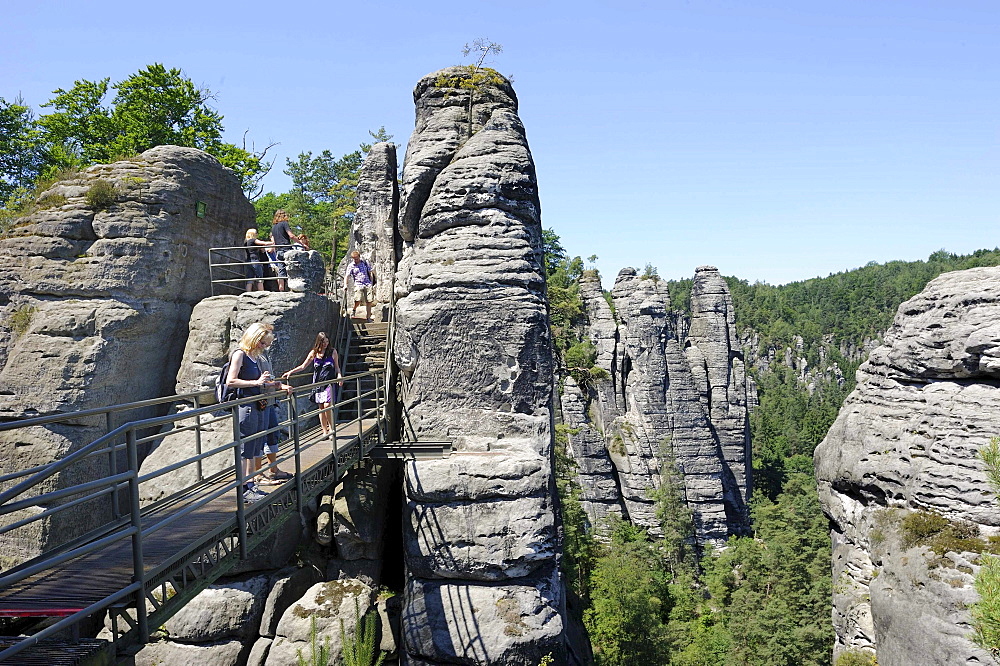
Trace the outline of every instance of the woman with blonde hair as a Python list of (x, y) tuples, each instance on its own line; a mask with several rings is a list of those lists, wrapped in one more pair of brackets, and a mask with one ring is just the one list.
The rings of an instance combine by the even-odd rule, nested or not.
[[(319, 332), (315, 340), (314, 345), (303, 362), (298, 366), (281, 375), (283, 379), (297, 372), (301, 371), (312, 363), (313, 369), (312, 384), (328, 380), (332, 381), (342, 377), (337, 351), (333, 348), (325, 332)], [(337, 400), (337, 391), (331, 383), (316, 389), (313, 399), (320, 407), (319, 419), (324, 435), (328, 435), (332, 430), (332, 406)]]
[(246, 291), (253, 291), (254, 280), (257, 282), (257, 291), (264, 291), (263, 274), (263, 267), (265, 259), (265, 255), (259, 246), (269, 246), (273, 244), (269, 241), (265, 241), (258, 238), (258, 232), (256, 228), (246, 230), (244, 246), (245, 248), (247, 266), (246, 273), (247, 280), (246, 287)]
[[(258, 322), (250, 325), (244, 332), (238, 344), (238, 349), (232, 353), (226, 387), (240, 389), (239, 398), (261, 395), (265, 388), (282, 388), (281, 382), (272, 381), (271, 373), (263, 370), (260, 365), (261, 355), (274, 338), (266, 325)], [(252, 436), (267, 429), (267, 400), (260, 401), (239, 406), (239, 426), (241, 438), (241, 457), (244, 475), (243, 500), (248, 503), (255, 502), (267, 496), (258, 487), (252, 476), (260, 465), (265, 438)]]

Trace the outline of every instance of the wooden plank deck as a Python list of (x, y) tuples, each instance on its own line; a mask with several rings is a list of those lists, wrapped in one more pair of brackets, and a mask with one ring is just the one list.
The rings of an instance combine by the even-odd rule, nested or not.
[[(77, 612), (131, 584), (133, 572), (132, 538), (126, 537), (92, 553), (82, 556), (20, 582), (0, 592), (0, 616), (64, 616)], [(237, 503), (242, 501), (242, 493), (234, 489), (206, 503), (172, 524), (143, 538), (143, 560), (145, 572), (150, 572), (235, 518)], [(195, 486), (181, 497), (161, 508), (154, 506), (143, 512), (143, 529), (159, 524), (235, 481), (235, 473), (231, 472)], [(331, 439), (322, 437), (318, 427), (301, 435), (301, 467), (303, 475), (328, 458), (333, 449)], [(350, 448), (364, 432), (376, 424), (376, 419), (364, 419), (361, 423), (337, 424), (337, 452)], [(273, 486), (260, 486), (261, 490), (275, 496), (288, 495), (281, 490), (296, 482), (294, 478)], [(292, 453), (292, 442), (288, 441), (280, 448), (279, 460)], [(266, 498), (254, 504), (245, 505), (248, 514), (269, 503)], [(280, 463), (282, 470), (294, 472), (294, 457)], [(284, 513), (291, 516), (296, 509), (285, 508)]]

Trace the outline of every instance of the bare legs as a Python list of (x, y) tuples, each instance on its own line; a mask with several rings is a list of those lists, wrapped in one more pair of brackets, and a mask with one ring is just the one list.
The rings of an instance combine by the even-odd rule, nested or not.
[(320, 403), (320, 409), (319, 416), (320, 422), (324, 435), (329, 435), (332, 431), (332, 412), (330, 409), (333, 403)]

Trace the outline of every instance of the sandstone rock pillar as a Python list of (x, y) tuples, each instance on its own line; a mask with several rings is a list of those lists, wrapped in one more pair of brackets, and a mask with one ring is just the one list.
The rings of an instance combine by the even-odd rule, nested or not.
[(470, 114), (469, 89), (458, 86), (467, 69), (451, 68), (423, 77), (414, 90), (417, 120), (404, 165), (400, 226), (403, 249), (397, 280), (395, 359), (403, 374), (403, 428), (405, 439), (452, 442), (455, 452), (447, 460), (410, 462), (405, 469), (404, 539), (409, 580), (402, 620), (405, 663), (535, 665), (549, 652), (562, 663), (563, 601), (557, 562), (559, 546), (555, 520), (552, 471), (551, 392), (553, 370), (541, 259), (541, 224), (535, 170), (511, 85), (500, 77), (475, 89)]
[(717, 438), (724, 464), (724, 480), (726, 512), (732, 524), (745, 526), (749, 524), (748, 503), (752, 487), (746, 368), (735, 328), (735, 312), (728, 286), (714, 266), (701, 266), (696, 269), (691, 296), (691, 323), (685, 347), (685, 353), (696, 381), (700, 387), (712, 428)]

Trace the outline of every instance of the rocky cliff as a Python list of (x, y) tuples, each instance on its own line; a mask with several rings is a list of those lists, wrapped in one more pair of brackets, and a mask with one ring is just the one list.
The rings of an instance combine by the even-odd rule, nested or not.
[[(9, 419), (83, 409), (171, 394), (193, 305), (211, 293), (206, 255), (208, 247), (232, 246), (254, 222), (254, 209), (244, 196), (237, 178), (213, 157), (196, 149), (160, 146), (127, 161), (93, 166), (75, 177), (57, 183), (39, 197), (38, 210), (17, 222), (0, 244), (4, 258), (0, 270), (0, 418)], [(103, 418), (94, 423), (80, 418), (71, 425), (24, 429), (0, 436), (0, 464), (6, 472), (48, 463), (103, 434), (106, 427)], [(67, 536), (92, 526), (99, 516), (60, 514), (66, 522), (43, 534), (28, 535), (14, 548), (22, 557), (43, 550), (52, 534)], [(132, 412), (130, 418), (149, 416)], [(63, 479), (70, 484), (82, 478)]]
[[(977, 550), (980, 539), (1000, 533), (1000, 515), (977, 453), (1000, 429), (1000, 268), (980, 268), (941, 275), (899, 308), (883, 345), (874, 350), (857, 373), (857, 385), (814, 455), (821, 503), (831, 522), (833, 546), (835, 653), (851, 648), (876, 652), (880, 666), (990, 664), (993, 658), (970, 641), (968, 605), (977, 599), (972, 584), (980, 556), (965, 549)], [(914, 527), (919, 520), (938, 526), (938, 538)]]
[(416, 127), (408, 144), (403, 173), (400, 224), (402, 255), (397, 278), (395, 359), (403, 373), (403, 438), (420, 441), (450, 441), (455, 451), (447, 460), (410, 462), (405, 470), (404, 534), (408, 580), (402, 625), (406, 664), (536, 664), (550, 652), (562, 664), (563, 611), (552, 473), (551, 399), (553, 371), (542, 268), (540, 210), (534, 166), (511, 84), (500, 77), (471, 89), (460, 86), (467, 68), (451, 68), (424, 77), (415, 87)]
[(685, 335), (686, 323), (672, 310), (665, 283), (638, 275), (633, 268), (622, 269), (611, 292), (614, 311), (605, 299), (597, 274), (586, 272), (581, 281), (581, 294), (588, 313), (588, 334), (597, 349), (596, 365), (606, 371), (608, 378), (595, 380), (585, 393), (568, 381), (563, 390), (563, 420), (570, 428), (568, 447), (577, 463), (585, 507), (595, 523), (610, 513), (624, 513), (632, 521), (657, 533), (653, 492), (659, 487), (665, 460), (683, 474), (685, 498), (693, 513), (698, 540), (720, 546), (730, 534), (744, 533), (748, 526), (746, 503), (750, 492), (747, 402), (753, 400), (735, 336), (732, 300), (724, 282), (715, 267), (700, 267), (695, 274), (690, 331)]
[(396, 146), (391, 143), (382, 142), (374, 144), (362, 164), (357, 189), (357, 210), (353, 221), (347, 254), (338, 267), (330, 293), (339, 293), (343, 288), (343, 279), (351, 251), (359, 251), (364, 259), (371, 264), (376, 279), (374, 296), (379, 305), (373, 312), (379, 320), (387, 314), (385, 307), (391, 302), (393, 278), (396, 266), (399, 240), (396, 230), (399, 204), (399, 191), (397, 183), (397, 167)]

